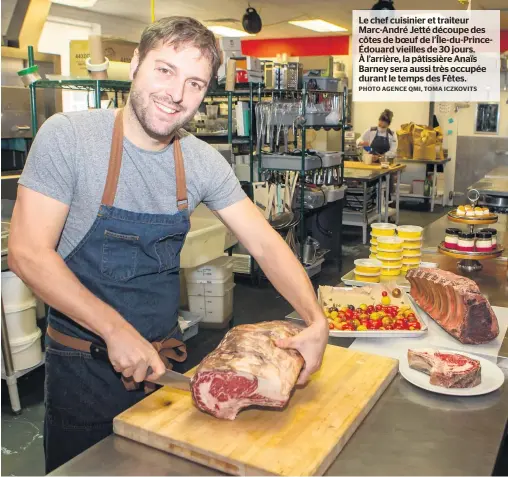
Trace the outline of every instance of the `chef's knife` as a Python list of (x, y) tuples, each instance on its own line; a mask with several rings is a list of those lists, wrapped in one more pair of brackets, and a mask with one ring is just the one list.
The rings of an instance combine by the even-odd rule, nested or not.
[[(190, 391), (190, 378), (177, 372), (170, 370), (166, 370), (166, 372), (156, 380), (150, 381), (160, 385), (174, 388), (186, 391)], [(107, 350), (105, 346), (99, 344), (93, 343), (90, 350), (91, 354), (94, 359), (99, 359), (103, 361), (110, 362)], [(151, 375), (153, 370), (149, 367), (147, 371), (147, 376)]]

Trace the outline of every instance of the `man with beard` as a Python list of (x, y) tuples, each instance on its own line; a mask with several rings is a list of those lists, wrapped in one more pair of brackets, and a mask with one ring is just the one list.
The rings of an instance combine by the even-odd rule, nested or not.
[(227, 225), (252, 254), (276, 288), (293, 305), (309, 326), (294, 338), (277, 342), (277, 346), (299, 350), (306, 363), (299, 380), (302, 384), (320, 367), (329, 330), (307, 275), (288, 247), (244, 194), (230, 166), (215, 149), (180, 129), (196, 112), (221, 61), (214, 35), (196, 20), (171, 16), (146, 27), (131, 63), (131, 92), (124, 110), (97, 110), (58, 114), (46, 121), (35, 138), (21, 179), (11, 226), (9, 249), (9, 267), (50, 306), (46, 339), (45, 436), (46, 471), (50, 472), (112, 432), (112, 418), (144, 397), (146, 391), (136, 383), (158, 379), (165, 371), (166, 357), (180, 362), (187, 356), (178, 323), (180, 252), (190, 225), (189, 214), (202, 201)]

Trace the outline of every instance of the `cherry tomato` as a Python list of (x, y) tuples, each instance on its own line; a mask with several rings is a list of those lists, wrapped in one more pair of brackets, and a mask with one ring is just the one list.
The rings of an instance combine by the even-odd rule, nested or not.
[(389, 294), (385, 291), (383, 291), (382, 294), (383, 297), (385, 297)]
[(369, 305), (367, 308), (367, 311), (369, 314), (374, 312), (375, 311), (375, 307), (373, 305)]
[(380, 304), (379, 304), (375, 306), (375, 310), (378, 312), (382, 310), (383, 308), (384, 307)]
[(404, 325), (405, 324), (395, 323), (394, 328), (396, 330), (404, 330), (406, 329)]
[(391, 325), (384, 325), (385, 330), (393, 330), (394, 328), (394, 326), (390, 324)]
[(371, 329), (379, 329), (382, 325), (382, 324), (381, 320), (379, 320), (371, 322)]
[(339, 321), (345, 321), (346, 319), (346, 314), (342, 311), (338, 313), (338, 317)]
[(354, 314), (352, 310), (348, 309), (345, 313), (347, 319), (349, 320), (353, 318)]
[(345, 323), (342, 328), (343, 331), (354, 331), (355, 329), (354, 325), (350, 323)]
[(353, 311), (355, 310), (355, 309), (354, 305), (348, 305), (348, 308)]
[(329, 329), (331, 330), (335, 329), (335, 325), (333, 323), (329, 323)]
[(421, 324), (417, 321), (415, 322), (410, 322), (409, 325), (409, 329), (414, 330), (420, 330), (421, 328)]

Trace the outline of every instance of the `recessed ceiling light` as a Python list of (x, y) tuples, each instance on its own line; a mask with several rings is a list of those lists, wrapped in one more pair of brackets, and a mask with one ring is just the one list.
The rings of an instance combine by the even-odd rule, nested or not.
[(217, 34), (218, 35), (225, 37), (238, 37), (253, 36), (248, 33), (244, 31), (228, 27), (222, 26), (208, 26), (208, 29)]
[(289, 21), (290, 24), (304, 28), (319, 32), (343, 32), (347, 31), (347, 29), (328, 22), (320, 19), (313, 19), (315, 20), (293, 21)]
[(97, 1), (98, 0), (51, 0), (53, 4), (54, 3), (73, 7), (84, 8), (90, 8), (94, 6)]

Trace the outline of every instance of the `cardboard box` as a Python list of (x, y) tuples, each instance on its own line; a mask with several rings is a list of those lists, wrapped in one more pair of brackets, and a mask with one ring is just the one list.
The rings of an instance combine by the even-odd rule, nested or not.
[[(137, 45), (136, 43), (118, 39), (114, 39), (102, 38), (104, 54), (111, 62), (130, 63)], [(88, 73), (85, 62), (90, 55), (88, 43), (88, 40), (70, 40), (70, 75), (80, 77), (88, 77)]]

